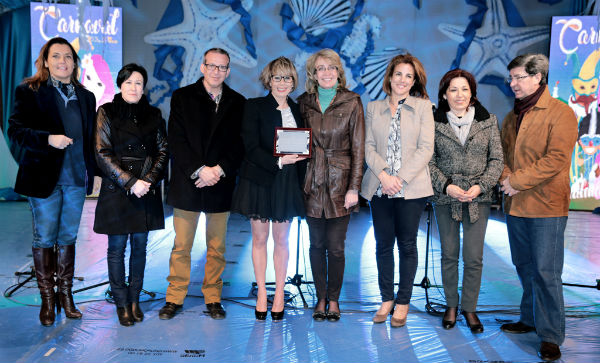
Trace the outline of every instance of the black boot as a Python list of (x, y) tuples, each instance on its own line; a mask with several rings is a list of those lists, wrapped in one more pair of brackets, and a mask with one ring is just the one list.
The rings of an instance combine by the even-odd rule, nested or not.
[(55, 320), (55, 314), (54, 310), (55, 306), (54, 276), (55, 268), (55, 257), (53, 248), (34, 248), (32, 250), (36, 276), (37, 282), (41, 297), (41, 306), (39, 316), (41, 324), (45, 326), (49, 326), (53, 324)]
[(63, 308), (67, 317), (73, 319), (81, 319), (82, 314), (74, 304), (72, 292), (72, 286), (74, 273), (75, 253), (75, 245), (59, 246), (57, 256), (57, 278), (59, 303)]
[(139, 302), (133, 302), (129, 305), (131, 306), (132, 317), (135, 322), (142, 322), (144, 318), (144, 314), (140, 306), (139, 307)]
[(124, 326), (130, 326), (134, 325), (134, 321), (133, 316), (131, 309), (131, 304), (130, 306), (129, 304), (124, 307), (117, 307), (117, 313), (120, 324)]

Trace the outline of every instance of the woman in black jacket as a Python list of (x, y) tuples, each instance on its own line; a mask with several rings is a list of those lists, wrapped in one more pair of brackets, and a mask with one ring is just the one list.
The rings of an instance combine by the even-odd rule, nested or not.
[[(96, 106), (94, 95), (83, 87), (77, 80), (79, 58), (70, 43), (63, 38), (57, 37), (51, 39), (43, 46), (35, 63), (37, 71), (16, 88), (14, 111), (9, 120), (8, 136), (13, 143), (25, 150), (20, 163), (14, 192), (28, 196), (33, 216), (33, 240), (32, 249), (37, 281), (41, 297), (40, 322), (47, 327), (55, 322), (54, 307), (59, 313), (61, 304), (68, 318), (79, 319), (83, 316), (73, 303), (72, 286), (75, 262), (75, 244), (86, 194), (91, 194), (94, 177), (97, 173), (93, 149), (93, 124)], [(55, 294), (55, 283), (59, 289)]]
[[(142, 321), (144, 316), (139, 306), (139, 295), (142, 288), (146, 256), (146, 247), (149, 231), (164, 228), (164, 218), (161, 193), (159, 183), (164, 175), (168, 160), (167, 142), (164, 122), (159, 109), (150, 106), (142, 91), (147, 81), (147, 71), (137, 64), (128, 64), (119, 71), (117, 78), (117, 84), (122, 93), (115, 95), (113, 102), (102, 105), (99, 109), (96, 121), (96, 159), (99, 167), (104, 175), (96, 209), (94, 227), (96, 233), (108, 234), (107, 259), (110, 284), (117, 309), (120, 325), (129, 326)], [(128, 237), (131, 245), (128, 284), (125, 283), (124, 255)]]
[(232, 211), (242, 214), (251, 219), (252, 237), (252, 258), (258, 290), (255, 317), (259, 320), (265, 320), (267, 313), (267, 296), (265, 282), (267, 255), (266, 245), (269, 235), (269, 227), (272, 226), (275, 245), (273, 255), (276, 280), (276, 288), (271, 311), (272, 320), (282, 320), (284, 315), (284, 289), (288, 258), (288, 239), (291, 220), (297, 216), (305, 216), (304, 205), (300, 185), (304, 178), (305, 168), (304, 158), (297, 155), (273, 156), (273, 146), (276, 127), (303, 127), (298, 105), (287, 96), (296, 88), (298, 77), (293, 63), (285, 57), (279, 57), (268, 64), (261, 73), (260, 79), (264, 87), (271, 91), (267, 96), (251, 99), (246, 102), (242, 127), (242, 137), (246, 152), (240, 173), (240, 181), (234, 193)]

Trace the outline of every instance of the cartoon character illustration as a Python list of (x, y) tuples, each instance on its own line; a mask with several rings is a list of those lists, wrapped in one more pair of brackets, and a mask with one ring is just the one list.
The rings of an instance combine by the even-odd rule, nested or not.
[(600, 70), (600, 49), (591, 53), (580, 68), (577, 53), (571, 53), (568, 58), (573, 61), (572, 90), (573, 94), (569, 97), (568, 102), (569, 106), (573, 109), (578, 117), (584, 117), (589, 114), (598, 109), (597, 95)]
[(83, 58), (81, 63), (83, 72), (81, 78), (81, 83), (89, 90), (94, 93), (96, 99), (97, 107), (107, 102), (112, 101), (115, 93), (112, 76), (108, 65), (101, 55), (88, 53)]

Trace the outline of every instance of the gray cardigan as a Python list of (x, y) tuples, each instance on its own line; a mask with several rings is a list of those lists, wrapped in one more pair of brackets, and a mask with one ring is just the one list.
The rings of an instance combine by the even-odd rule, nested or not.
[[(474, 185), (479, 185), (482, 193), (469, 204), (475, 206), (477, 202), (492, 202), (492, 189), (497, 183), (503, 168), (503, 155), (497, 118), (477, 102), (475, 106), (475, 116), (464, 146), (460, 142), (447, 119), (446, 113), (438, 109), (434, 114), (435, 124), (435, 140), (434, 153), (429, 165), (432, 183), (435, 193), (431, 201), (440, 205), (454, 205), (453, 217), (456, 221), (461, 219), (454, 213), (460, 211), (462, 203), (446, 194), (444, 189), (447, 185), (448, 179), (452, 179), (452, 184), (456, 185), (465, 190)], [(478, 218), (473, 214), (475, 208), (469, 206), (471, 221), (473, 222)]]

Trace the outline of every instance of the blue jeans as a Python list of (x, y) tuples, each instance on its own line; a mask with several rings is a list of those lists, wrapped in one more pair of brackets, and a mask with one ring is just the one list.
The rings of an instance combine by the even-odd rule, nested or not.
[(512, 259), (523, 288), (520, 310), (521, 314), (520, 321), (536, 328), (537, 335), (544, 341), (559, 345), (564, 341), (565, 333), (565, 315), (561, 275), (563, 270), (564, 254), (564, 233), (568, 217), (526, 218), (507, 215), (507, 226)]
[[(410, 303), (418, 262), (417, 237), (421, 215), (426, 205), (427, 198), (410, 199), (381, 197), (373, 196), (370, 204), (372, 214), (374, 233), (376, 241), (376, 258), (378, 273), (378, 281), (382, 302), (393, 300), (398, 304), (404, 305)], [(399, 259), (399, 271), (400, 279), (397, 293), (394, 298), (394, 245), (398, 243)]]
[[(114, 300), (117, 307), (125, 307), (128, 303), (139, 302), (139, 295), (142, 289), (146, 259), (146, 249), (148, 237), (148, 232), (142, 233), (138, 233), (118, 235), (108, 235), (108, 242), (107, 257), (109, 281)], [(124, 260), (128, 237), (130, 241), (130, 250), (129, 269), (128, 284), (125, 283), (125, 265)]]
[(33, 248), (51, 248), (56, 244), (63, 246), (75, 244), (77, 237), (81, 216), (86, 194), (86, 187), (70, 186), (57, 185), (48, 198), (40, 198), (28, 197), (32, 212), (33, 220)]

